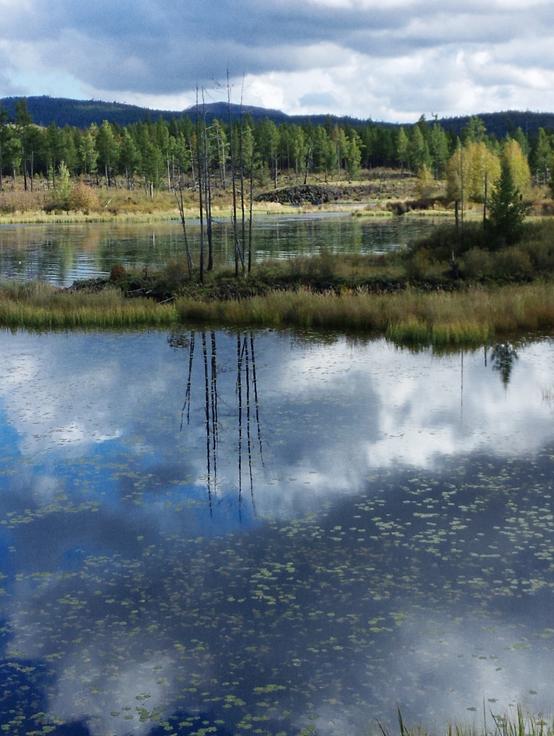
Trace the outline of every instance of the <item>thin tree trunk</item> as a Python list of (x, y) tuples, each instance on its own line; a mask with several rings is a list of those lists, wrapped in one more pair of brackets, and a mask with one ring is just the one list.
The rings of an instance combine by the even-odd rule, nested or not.
[(484, 186), (484, 195), (483, 218), (483, 226), (485, 226), (487, 221), (488, 209), (488, 173), (485, 173)]
[(231, 111), (231, 92), (229, 76), (229, 71), (227, 70), (228, 115), (230, 134), (231, 173), (232, 183), (232, 218), (234, 245), (235, 278), (239, 276), (239, 261), (242, 261), (238, 239), (237, 216), (237, 200), (236, 177), (236, 169), (234, 137), (234, 128)]
[(200, 232), (200, 246), (199, 269), (200, 282), (203, 283), (204, 279), (204, 228), (203, 179), (203, 171), (201, 149), (201, 140), (198, 113), (198, 87), (196, 90), (196, 135), (197, 157), (198, 180), (199, 200)]
[(249, 211), (248, 234), (248, 273), (251, 274), (252, 264), (252, 260), (253, 252), (252, 254), (253, 238), (253, 162), (251, 162), (249, 180)]

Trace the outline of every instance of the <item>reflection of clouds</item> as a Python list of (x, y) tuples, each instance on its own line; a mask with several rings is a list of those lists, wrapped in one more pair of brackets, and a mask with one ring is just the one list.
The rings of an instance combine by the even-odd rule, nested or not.
[[(419, 467), (432, 467), (436, 459), (446, 455), (464, 454), (484, 449), (503, 454), (523, 454), (540, 449), (552, 435), (551, 418), (541, 399), (541, 388), (552, 376), (552, 343), (544, 341), (521, 350), (507, 391), (493, 370), (485, 367), (482, 351), (464, 354), (463, 363), (460, 354), (436, 359), (428, 353), (413, 354), (379, 341), (356, 345), (354, 349), (343, 339), (332, 345), (310, 346), (293, 354), (283, 366), (280, 378), (282, 391), (309, 397), (311, 401), (324, 404), (332, 393), (351, 402), (350, 411), (359, 411), (370, 393), (374, 393), (374, 403), (342, 444), (347, 455), (349, 446), (354, 453), (362, 448), (371, 468), (391, 467), (398, 462)], [(366, 431), (377, 421), (377, 436), (368, 440)], [(329, 455), (323, 434), (321, 456)], [(340, 417), (341, 409), (335, 405), (336, 414), (333, 421)]]
[(110, 660), (99, 660), (92, 656), (91, 660), (83, 664), (81, 651), (60, 666), (56, 693), (50, 705), (51, 712), (65, 722), (86, 721), (91, 736), (101, 736), (120, 733), (142, 736), (148, 734), (152, 727), (151, 721), (136, 710), (143, 707), (150, 712), (157, 709), (164, 713), (174, 696), (174, 688), (172, 667), (170, 659), (160, 654), (158, 659), (140, 662), (134, 659), (117, 671), (117, 676), (106, 681), (106, 673), (110, 668)]
[[(235, 720), (218, 699), (230, 691), (222, 684), (233, 679), (249, 713), (255, 713), (260, 698), (251, 687), (270, 682), (284, 682), (297, 693), (291, 707), (284, 692), (281, 710), (290, 710), (292, 722), (302, 722), (311, 700), (322, 719), (321, 732), (336, 735), (366, 733), (368, 717), (387, 715), (397, 701), (409, 717), (431, 716), (444, 721), (474, 705), (479, 687), (487, 697), (502, 698), (525, 687), (548, 695), (553, 660), (550, 642), (537, 639), (550, 618), (533, 583), (522, 595), (507, 588), (521, 574), (528, 580), (551, 582), (551, 574), (541, 561), (551, 548), (552, 523), (541, 516), (549, 477), (538, 469), (524, 496), (512, 493), (522, 474), (530, 475), (527, 462), (486, 456), (472, 458), (472, 474), (465, 460), (448, 465), (442, 474), (420, 473), (415, 480), (413, 470), (380, 473), (362, 497), (341, 499), (327, 511), (287, 524), (274, 524), (240, 535), (190, 540), (179, 526), (174, 506), (155, 502), (131, 512), (132, 502), (112, 508), (107, 498), (98, 510), (75, 515), (54, 510), (45, 523), (24, 524), (13, 531), (15, 550), (25, 552), (29, 537), (52, 547), (52, 560), (59, 560), (75, 544), (94, 551), (75, 568), (49, 575), (40, 552), (33, 557), (37, 576), (20, 576), (3, 608), (12, 633), (8, 654), (26, 661), (47, 661), (54, 683), (48, 691), (48, 712), (70, 721), (88, 715), (93, 736), (107, 732), (145, 735), (136, 707), (158, 708), (163, 719), (175, 711), (204, 711), (212, 701), (215, 714)], [(498, 656), (496, 665), (510, 670), (487, 681), (492, 665), (480, 656)], [(448, 546), (436, 541), (440, 527), (450, 533)], [(169, 517), (178, 523), (166, 535), (159, 531)], [(426, 505), (436, 513), (432, 520), (417, 514)], [(132, 717), (124, 731), (120, 713)], [(275, 598), (267, 605), (258, 593)], [(474, 478), (482, 478), (479, 489), (472, 485)], [(196, 695), (186, 693), (192, 683)], [(445, 486), (455, 495), (443, 495)], [(506, 537), (509, 547), (499, 548)]]
[[(470, 722), (476, 718), (478, 723), (482, 723), (484, 701), (488, 713), (505, 713), (518, 704), (534, 713), (546, 713), (552, 710), (551, 684), (554, 677), (554, 663), (552, 641), (543, 639), (539, 646), (522, 643), (509, 620), (499, 621), (468, 615), (447, 617), (428, 612), (424, 618), (415, 614), (400, 626), (397, 635), (397, 649), (390, 657), (390, 681), (395, 683), (395, 693), (399, 702), (407, 704), (413, 715), (421, 717), (421, 713), (414, 712), (414, 707), (421, 707), (421, 697), (429, 704), (425, 716), (438, 727), (449, 721)], [(414, 673), (413, 679), (406, 677), (406, 672)]]
[[(381, 341), (362, 343), (339, 338), (324, 345), (263, 332), (256, 338), (262, 426), (266, 442), (266, 468), (256, 459), (254, 470), (257, 510), (262, 517), (292, 515), (317, 503), (314, 499), (359, 491), (368, 472), (402, 464), (431, 469), (443, 457), (480, 451), (522, 455), (539, 449), (552, 436), (551, 413), (541, 391), (551, 380), (552, 343), (547, 341), (521, 349), (507, 390), (478, 351), (464, 355), (463, 368), (460, 355), (435, 358), (428, 351), (416, 355)], [(4, 367), (1, 374), (0, 391), (10, 423), (17, 430), (21, 451), (28, 456), (47, 452), (62, 459), (75, 458), (97, 445), (95, 463), (102, 468), (102, 452), (119, 453), (131, 473), (151, 473), (150, 490), (166, 492), (182, 480), (200, 490), (207, 483), (203, 415), (203, 368), (197, 351), (193, 384), (192, 424), (179, 433), (180, 409), (184, 397), (187, 350), (168, 350), (164, 334), (30, 336), (23, 333), (3, 338)], [(236, 444), (235, 337), (218, 333), (221, 446), (218, 461), (218, 497), (236, 498), (237, 478)], [(164, 478), (163, 467), (172, 467), (172, 478)], [(244, 488), (248, 484), (244, 458)]]
[[(482, 730), (484, 711), (491, 725), (494, 715), (510, 714), (515, 718), (518, 705), (531, 715), (552, 713), (551, 683), (554, 676), (554, 662), (552, 643), (541, 646), (524, 646), (506, 620), (493, 623), (488, 619), (453, 611), (450, 616), (427, 610), (424, 618), (418, 613), (411, 614), (397, 629), (385, 662), (385, 676), (372, 682), (372, 698), (379, 704), (371, 715), (384, 721), (394, 729), (397, 718), (396, 707), (400, 708), (407, 727), (413, 727), (423, 723), (426, 731), (442, 732), (448, 722)], [(346, 705), (339, 710), (323, 702), (315, 707), (317, 733), (323, 736), (338, 736), (367, 733), (368, 711), (359, 705)], [(358, 676), (363, 677), (362, 663), (356, 663), (359, 669)], [(307, 726), (305, 718), (299, 722)]]

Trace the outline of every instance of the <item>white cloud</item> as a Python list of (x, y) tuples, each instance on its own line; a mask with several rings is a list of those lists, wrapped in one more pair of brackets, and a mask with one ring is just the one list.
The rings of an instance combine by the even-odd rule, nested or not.
[[(544, 93), (552, 87), (554, 7), (545, 0), (532, 0), (524, 5), (511, 0), (451, 2), (428, 0), (316, 0), (300, 5), (287, 1), (245, 0), (237, 23), (235, 3), (193, 0), (185, 6), (175, 0), (84, 4), (54, 0), (45, 6), (37, 0), (0, 0), (3, 22), (0, 38), (0, 57), (6, 60), (0, 80), (0, 93), (56, 94), (56, 77), (60, 94), (87, 95), (179, 110), (191, 103), (195, 82), (208, 85), (224, 76), (228, 66), (238, 79), (246, 74), (245, 103), (280, 108), (289, 113), (329, 112), (390, 120), (413, 121), (423, 112), (448, 115), (511, 108), (543, 108), (551, 103)], [(328, 92), (319, 107), (313, 104), (313, 93)], [(222, 90), (214, 90), (214, 98), (223, 98)]]

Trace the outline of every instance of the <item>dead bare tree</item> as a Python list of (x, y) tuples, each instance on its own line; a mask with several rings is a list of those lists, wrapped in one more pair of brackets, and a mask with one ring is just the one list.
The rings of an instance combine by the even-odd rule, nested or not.
[(184, 198), (184, 189), (182, 180), (180, 176), (177, 183), (177, 186), (173, 186), (173, 191), (179, 212), (182, 229), (183, 233), (187, 266), (189, 279), (192, 279), (193, 271), (193, 263), (188, 238)]

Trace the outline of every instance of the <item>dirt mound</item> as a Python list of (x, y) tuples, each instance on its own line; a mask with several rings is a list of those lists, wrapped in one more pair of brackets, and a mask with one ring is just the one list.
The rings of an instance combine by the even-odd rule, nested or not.
[(339, 198), (339, 191), (331, 188), (317, 185), (298, 185), (279, 189), (259, 194), (255, 199), (259, 202), (269, 202), (287, 205), (299, 206), (305, 204), (319, 205), (334, 201)]

